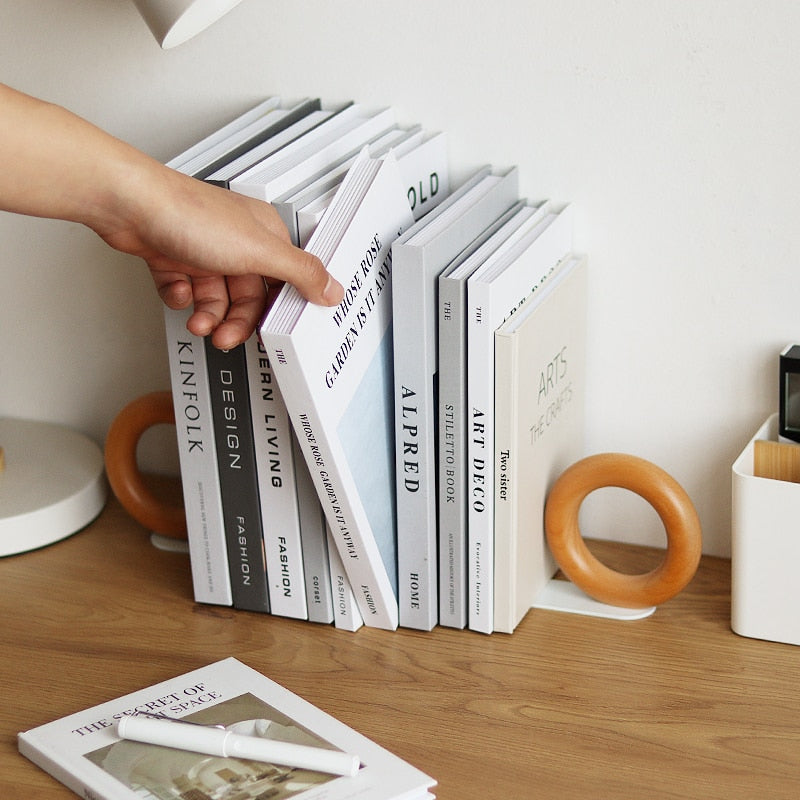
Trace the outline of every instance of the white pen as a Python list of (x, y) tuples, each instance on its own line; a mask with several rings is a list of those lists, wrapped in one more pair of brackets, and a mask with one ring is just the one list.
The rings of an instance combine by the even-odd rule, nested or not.
[(357, 774), (361, 762), (356, 756), (342, 752), (253, 736), (239, 734), (220, 728), (188, 723), (172, 719), (157, 719), (136, 715), (122, 717), (118, 722), (117, 731), (120, 738), (205, 754), (226, 757), (233, 757), (305, 769), (338, 775), (353, 776)]

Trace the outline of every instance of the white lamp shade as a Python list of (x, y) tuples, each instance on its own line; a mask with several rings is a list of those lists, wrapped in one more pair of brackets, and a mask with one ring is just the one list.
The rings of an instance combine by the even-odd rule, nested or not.
[(162, 48), (167, 49), (183, 43), (212, 24), (238, 4), (242, 0), (133, 0), (138, 10)]

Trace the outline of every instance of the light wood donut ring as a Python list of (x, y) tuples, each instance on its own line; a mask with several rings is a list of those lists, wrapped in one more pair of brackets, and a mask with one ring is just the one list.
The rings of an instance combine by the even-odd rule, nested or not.
[(176, 424), (171, 392), (161, 391), (144, 395), (127, 404), (112, 422), (107, 435), (105, 447), (105, 463), (108, 480), (114, 494), (130, 515), (144, 526), (159, 534), (177, 539), (187, 539), (187, 527), (183, 505), (171, 505), (162, 501), (151, 492), (138, 468), (136, 454), (139, 439), (147, 429), (157, 424)]
[[(545, 509), (545, 529), (548, 543), (555, 560), (566, 576), (589, 596), (606, 604), (631, 608), (641, 608), (658, 605), (678, 594), (694, 576), (701, 557), (702, 539), (699, 519), (691, 500), (681, 486), (666, 472), (650, 462), (635, 456), (617, 453), (604, 453), (585, 458), (569, 467), (558, 479), (549, 494)], [(652, 505), (665, 527), (667, 544), (665, 556), (661, 564), (650, 572), (634, 575), (619, 573), (600, 562), (588, 549), (579, 528), (578, 516), (580, 507), (587, 495), (598, 488), (619, 487), (636, 493)]]

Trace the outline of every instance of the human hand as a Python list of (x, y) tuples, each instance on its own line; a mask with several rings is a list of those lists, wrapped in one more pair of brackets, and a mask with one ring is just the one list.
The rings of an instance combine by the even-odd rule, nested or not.
[(227, 350), (248, 339), (263, 314), (269, 298), (283, 281), (291, 282), (308, 301), (323, 305), (337, 305), (344, 292), (317, 258), (291, 245), (287, 230), (272, 205), (199, 181), (169, 168), (64, 109), (38, 100), (0, 83), (0, 149), (5, 157), (0, 175), (0, 210), (75, 221), (90, 227), (115, 249), (142, 257), (147, 263), (160, 296), (170, 308), (180, 309), (195, 305), (187, 327), (198, 336), (211, 335), (214, 345)]
[(181, 309), (193, 304), (195, 309), (187, 324), (189, 331), (200, 336), (211, 335), (215, 346), (229, 350), (250, 336), (284, 281), (290, 281), (308, 301), (324, 305), (334, 305), (341, 301), (342, 287), (327, 272), (318, 258), (292, 245), (287, 231), (277, 212), (270, 204), (215, 187), (164, 168), (141, 187), (146, 198), (144, 210), (132, 216), (132, 223), (97, 231), (107, 243), (116, 249), (142, 257), (147, 263), (160, 296), (169, 308)]

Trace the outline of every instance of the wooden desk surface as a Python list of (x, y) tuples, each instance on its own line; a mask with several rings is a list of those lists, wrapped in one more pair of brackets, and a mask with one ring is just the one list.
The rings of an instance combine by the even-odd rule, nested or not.
[[(100, 519), (78, 535), (43, 550), (0, 560), (0, 684), (4, 696), (0, 708), (0, 797), (44, 800), (74, 795), (16, 752), (16, 733), (233, 654), (437, 778), (441, 800), (539, 798), (749, 798), (797, 798), (800, 786), (800, 648), (741, 638), (729, 631), (729, 561), (705, 557), (696, 578), (683, 593), (640, 622), (615, 622), (532, 610), (513, 635), (486, 635), (440, 628), (433, 632), (361, 630), (354, 635), (325, 626), (193, 603), (187, 556), (156, 551), (143, 530), (112, 499)], [(610, 564), (622, 568), (614, 553), (636, 572), (654, 564), (654, 553), (616, 545), (595, 550)]]

